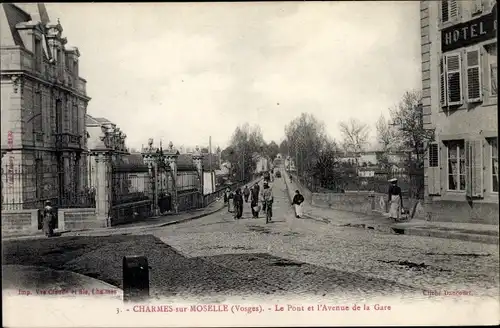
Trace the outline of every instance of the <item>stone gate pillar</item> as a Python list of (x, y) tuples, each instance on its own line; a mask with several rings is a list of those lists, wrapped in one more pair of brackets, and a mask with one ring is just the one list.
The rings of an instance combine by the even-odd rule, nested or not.
[(172, 172), (173, 180), (172, 206), (173, 210), (174, 208), (175, 213), (178, 213), (178, 200), (177, 177), (177, 161), (179, 154), (179, 152), (175, 149), (174, 148), (172, 142), (170, 142), (169, 147), (167, 151), (165, 151), (165, 164), (169, 166)]
[(200, 203), (203, 207), (204, 184), (203, 167), (203, 156), (198, 146), (196, 146), (196, 150), (194, 154), (193, 155), (193, 163), (195, 166), (197, 170), (198, 175), (200, 179), (200, 185), (201, 191), (199, 195), (198, 202), (199, 205)]
[(148, 190), (149, 192), (149, 197), (152, 201), (151, 206), (151, 213), (156, 216), (160, 213), (158, 201), (158, 187), (159, 183), (158, 168), (158, 160), (159, 160), (157, 155), (152, 148), (151, 149), (147, 149), (143, 151), (142, 155), (144, 159), (144, 163), (148, 166), (149, 172), (150, 182)]
[(111, 227), (111, 220), (110, 213), (111, 215), (112, 190), (111, 186), (112, 182), (111, 163), (111, 153), (103, 151), (95, 153), (96, 167), (96, 211), (97, 219), (100, 221), (101, 227)]

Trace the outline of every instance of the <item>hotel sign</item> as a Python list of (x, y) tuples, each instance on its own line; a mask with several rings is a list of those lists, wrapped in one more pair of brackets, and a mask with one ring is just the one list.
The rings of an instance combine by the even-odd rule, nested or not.
[(492, 9), (491, 13), (484, 15), (472, 20), (446, 28), (441, 31), (441, 44), (442, 52), (445, 52), (465, 47), (491, 39), (496, 38), (497, 32), (497, 16), (496, 12), (497, 8), (496, 3)]

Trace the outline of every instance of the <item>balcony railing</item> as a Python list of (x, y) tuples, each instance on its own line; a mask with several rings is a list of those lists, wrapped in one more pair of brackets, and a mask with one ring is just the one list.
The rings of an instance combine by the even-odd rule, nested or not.
[(83, 144), (83, 139), (81, 136), (69, 134), (70, 133), (61, 133), (55, 135), (55, 140), (56, 140), (55, 144), (57, 149), (83, 149), (84, 145)]

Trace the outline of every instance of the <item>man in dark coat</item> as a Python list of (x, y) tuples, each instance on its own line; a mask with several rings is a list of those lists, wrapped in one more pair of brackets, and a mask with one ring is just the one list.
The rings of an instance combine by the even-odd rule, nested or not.
[(246, 187), (245, 185), (243, 193), (246, 204), (247, 203), (250, 195), (250, 190), (247, 185)]
[(234, 216), (236, 219), (240, 219), (242, 217), (243, 207), (243, 198), (242, 193), (240, 188), (238, 188), (235, 193), (234, 196), (233, 200), (234, 206), (234, 212), (235, 212)]
[(253, 218), (258, 218), (259, 212), (254, 209), (256, 207), (258, 207), (259, 203), (259, 196), (260, 188), (258, 184), (256, 184), (252, 187), (251, 196), (251, 207)]

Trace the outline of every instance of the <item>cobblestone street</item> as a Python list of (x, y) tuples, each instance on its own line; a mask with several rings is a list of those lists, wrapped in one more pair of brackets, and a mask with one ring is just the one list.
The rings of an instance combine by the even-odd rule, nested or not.
[(252, 219), (249, 204), (245, 204), (243, 219), (236, 220), (225, 210), (198, 220), (156, 229), (153, 234), (188, 257), (199, 257), (242, 274), (268, 283), (277, 289), (293, 293), (309, 292), (317, 296), (333, 291), (337, 294), (349, 293), (367, 296), (371, 294), (391, 296), (414, 291), (419, 295), (428, 290), (451, 291), (459, 289), (469, 291), (475, 296), (494, 296), (498, 294), (498, 250), (496, 246), (455, 240), (386, 234), (368, 230), (334, 227), (312, 220), (296, 219), (282, 179), (275, 179), (273, 186), (275, 198), (273, 223), (267, 225), (264, 218)]

